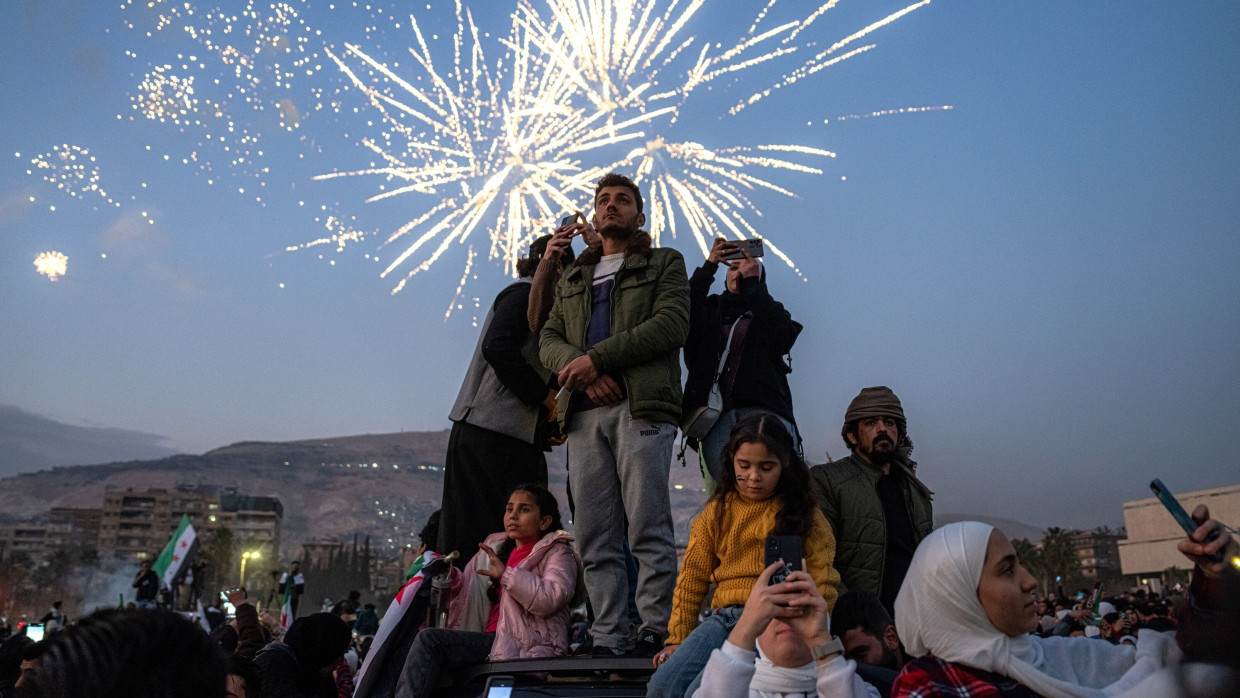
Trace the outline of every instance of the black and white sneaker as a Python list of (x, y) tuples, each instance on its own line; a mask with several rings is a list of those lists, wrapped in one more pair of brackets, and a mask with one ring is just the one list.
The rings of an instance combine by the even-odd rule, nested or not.
[(585, 657), (609, 657), (623, 655), (623, 650), (616, 648), (612, 648), (594, 644), (592, 636), (587, 636), (586, 640), (583, 642), (572, 652), (572, 656)]
[(630, 651), (626, 653), (628, 656), (641, 657), (652, 657), (664, 648), (664, 639), (652, 632), (648, 632), (639, 637), (639, 638)]

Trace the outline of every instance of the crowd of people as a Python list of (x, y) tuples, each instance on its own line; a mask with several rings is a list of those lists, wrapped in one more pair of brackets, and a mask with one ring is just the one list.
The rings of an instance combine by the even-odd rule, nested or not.
[[(8, 639), (0, 649), (0, 690), (27, 696), (428, 696), (454, 668), (486, 660), (542, 659), (567, 655), (648, 657), (653, 670), (646, 694), (661, 698), (736, 696), (1230, 696), (1240, 682), (1240, 583), (1233, 565), (1240, 543), (1201, 506), (1191, 514), (1199, 527), (1177, 544), (1194, 567), (1190, 584), (1173, 596), (1036, 595), (1038, 585), (1002, 531), (976, 521), (933, 527), (932, 492), (919, 478), (903, 404), (889, 387), (862, 388), (843, 415), (841, 434), (851, 453), (841, 460), (811, 466), (804, 460), (789, 387), (790, 355), (802, 327), (771, 293), (760, 256), (720, 238), (691, 277), (679, 252), (651, 245), (640, 189), (615, 172), (598, 180), (590, 220), (579, 213), (533, 243), (517, 265), (518, 279), (499, 294), (490, 308), (453, 409), (442, 508), (422, 532), (423, 553), (383, 621), (358, 595), (286, 625), (259, 614), (240, 588), (228, 592), (236, 617), (206, 633), (173, 612), (141, 609), (98, 612), (41, 643)], [(676, 436), (683, 429), (697, 453), (709, 497), (693, 524), (682, 564), (677, 564), (668, 483)], [(572, 535), (563, 530), (561, 504), (547, 488), (546, 451), (566, 443)], [(280, 582), (295, 606), (305, 581), (294, 568)], [(709, 292), (722, 265), (727, 266), (721, 293)], [(147, 595), (144, 569), (134, 581), (143, 601)], [(682, 391), (681, 350), (689, 373)]]

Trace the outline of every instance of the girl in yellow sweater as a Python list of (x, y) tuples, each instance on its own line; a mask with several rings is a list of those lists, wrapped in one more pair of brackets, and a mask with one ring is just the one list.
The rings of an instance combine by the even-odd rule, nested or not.
[[(715, 491), (693, 523), (689, 542), (675, 590), (666, 647), (653, 658), (656, 669), (646, 692), (652, 698), (682, 698), (695, 692), (712, 650), (721, 647), (740, 616), (744, 602), (765, 566), (765, 538), (772, 535), (800, 536), (807, 570), (830, 607), (836, 600), (839, 575), (832, 566), (836, 544), (829, 524), (813, 502), (808, 468), (795, 449), (793, 438), (775, 414), (755, 411), (735, 424), (721, 460), (732, 465), (732, 477), (721, 478)], [(698, 618), (710, 583), (716, 584), (710, 610), (699, 625)]]

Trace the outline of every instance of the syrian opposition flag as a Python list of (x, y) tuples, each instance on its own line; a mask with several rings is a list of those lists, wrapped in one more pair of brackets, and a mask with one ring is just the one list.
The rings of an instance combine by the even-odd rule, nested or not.
[(287, 631), (293, 623), (293, 613), (291, 604), (291, 600), (293, 595), (294, 580), (289, 578), (285, 587), (280, 616), (280, 625)]
[(444, 556), (428, 550), (415, 561), (411, 569), (414, 574), (397, 593), (380, 622), (379, 629), (374, 637), (369, 651), (355, 678), (354, 698), (367, 698), (379, 695), (378, 688), (384, 680), (384, 666), (390, 655), (397, 660), (396, 670), (398, 674), (412, 637), (425, 619), (426, 604), (424, 599), (418, 610), (410, 613), (424, 580), (423, 570), (431, 562)]
[(198, 545), (195, 531), (187, 516), (183, 515), (177, 530), (162, 551), (152, 567), (161, 580), (163, 586), (170, 587), (189, 570), (189, 561), (197, 550)]

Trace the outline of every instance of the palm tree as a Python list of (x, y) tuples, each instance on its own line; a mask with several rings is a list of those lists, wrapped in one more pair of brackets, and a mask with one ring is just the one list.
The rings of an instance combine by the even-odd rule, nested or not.
[(1041, 544), (1042, 561), (1048, 585), (1050, 581), (1063, 582), (1080, 577), (1080, 561), (1071, 537), (1072, 532), (1058, 527), (1052, 527), (1047, 529)]

